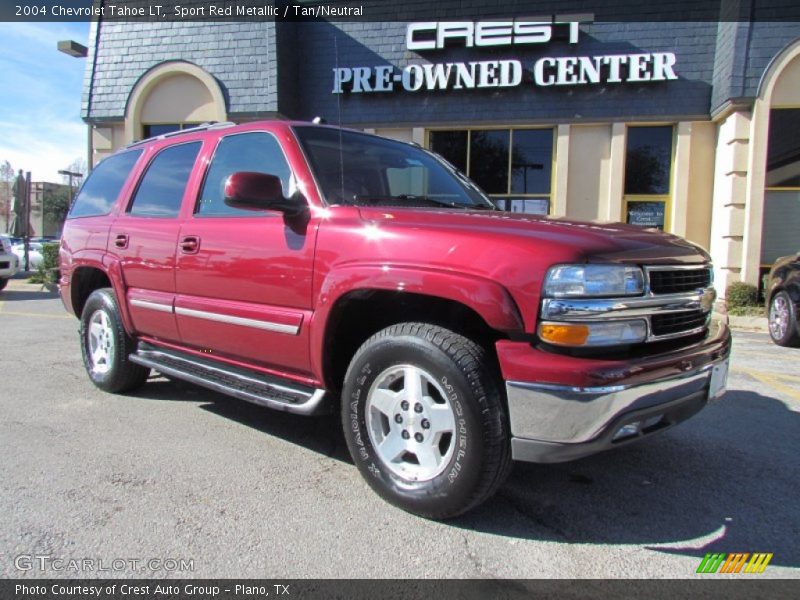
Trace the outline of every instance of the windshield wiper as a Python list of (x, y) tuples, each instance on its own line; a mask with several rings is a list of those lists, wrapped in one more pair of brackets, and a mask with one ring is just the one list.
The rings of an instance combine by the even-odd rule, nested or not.
[(494, 207), (489, 205), (477, 205), (460, 203), (422, 195), (401, 194), (391, 196), (357, 195), (354, 199), (358, 202), (363, 202), (366, 204), (376, 204), (384, 203), (395, 204), (398, 206), (403, 206), (404, 202), (394, 202), (397, 201), (408, 201), (409, 205), (413, 206), (415, 202), (419, 202), (432, 204), (436, 206), (441, 206), (449, 208), (490, 210), (494, 210)]

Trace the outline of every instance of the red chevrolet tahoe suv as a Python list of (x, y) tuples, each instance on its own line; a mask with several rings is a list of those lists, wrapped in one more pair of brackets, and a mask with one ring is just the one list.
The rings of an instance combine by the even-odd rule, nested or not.
[(90, 379), (101, 389), (120, 394), (143, 385), (152, 370), (274, 409), (309, 415), (338, 410), (351, 456), (370, 486), (384, 498), (406, 510), (431, 518), (455, 517), (488, 498), (501, 484), (513, 460), (542, 462), (566, 461), (637, 440), (687, 419), (724, 392), (731, 341), (727, 325), (713, 314), (712, 270), (707, 252), (679, 237), (620, 224), (583, 223), (500, 211), (475, 184), (440, 157), (412, 144), (317, 124), (279, 121), (211, 124), (135, 143), (99, 163), (82, 187), (66, 223), (61, 246), (61, 293), (66, 309), (79, 317), (82, 355)]

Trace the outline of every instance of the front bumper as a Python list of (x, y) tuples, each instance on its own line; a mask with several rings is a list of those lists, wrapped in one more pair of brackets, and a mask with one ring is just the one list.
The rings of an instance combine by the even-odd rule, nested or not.
[[(705, 340), (688, 348), (668, 354), (626, 361), (600, 361), (560, 356), (560, 369), (550, 369), (545, 373), (532, 372), (525, 379), (506, 376), (508, 371), (520, 372), (521, 354), (510, 352), (510, 364), (505, 366), (503, 352), (499, 353), (505, 377), (512, 441), (512, 457), (516, 460), (535, 462), (561, 462), (575, 459), (631, 442), (664, 430), (691, 417), (708, 403), (712, 373), (727, 361), (730, 351), (730, 333), (724, 321), (713, 319), (709, 335)], [(560, 372), (569, 376), (567, 381), (553, 381)], [(602, 382), (602, 385), (583, 385), (583, 381)], [(541, 352), (529, 347), (532, 357)]]

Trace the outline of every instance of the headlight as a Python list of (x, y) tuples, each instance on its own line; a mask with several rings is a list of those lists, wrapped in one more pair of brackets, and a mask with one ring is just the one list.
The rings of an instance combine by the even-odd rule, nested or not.
[(644, 287), (644, 279), (642, 270), (634, 266), (617, 265), (587, 264), (585, 265), (562, 265), (553, 267), (548, 271), (544, 285), (544, 295), (548, 297), (602, 297), (642, 295)]
[(566, 323), (544, 322), (539, 325), (539, 337), (545, 342), (556, 345), (578, 347), (605, 346), (623, 344), (636, 344), (644, 341), (647, 335), (647, 325), (643, 319), (579, 323)]

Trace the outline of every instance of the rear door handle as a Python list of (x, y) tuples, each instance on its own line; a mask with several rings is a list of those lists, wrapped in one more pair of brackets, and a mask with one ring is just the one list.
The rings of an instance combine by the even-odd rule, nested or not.
[(114, 243), (117, 248), (123, 249), (128, 247), (129, 241), (129, 236), (126, 234), (117, 234)]
[(183, 253), (188, 254), (194, 254), (199, 251), (200, 243), (200, 238), (197, 236), (187, 236), (182, 238), (180, 242), (180, 248)]

